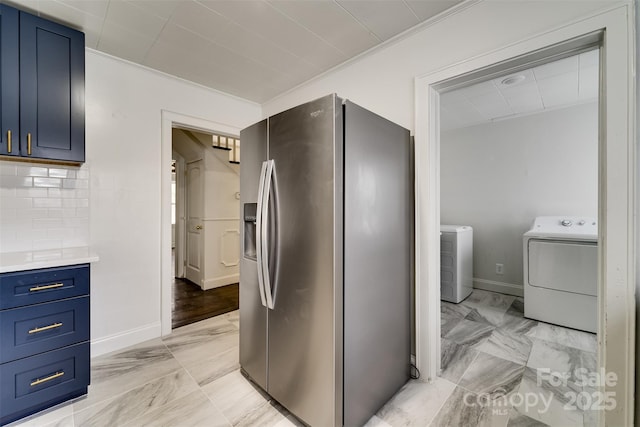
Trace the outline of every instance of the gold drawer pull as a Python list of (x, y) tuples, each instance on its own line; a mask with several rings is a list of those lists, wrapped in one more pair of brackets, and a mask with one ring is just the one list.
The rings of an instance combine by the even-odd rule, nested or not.
[(47, 377), (38, 379), (30, 383), (30, 386), (35, 386), (52, 380), (63, 376), (64, 375), (64, 371), (60, 371)]
[(27, 153), (30, 157), (32, 153), (31, 147), (32, 143), (31, 133), (28, 133), (27, 136)]
[(64, 323), (58, 322), (56, 323), (42, 327), (37, 327), (28, 331), (29, 334), (32, 334), (41, 332), (61, 327)]
[(11, 153), (12, 151), (12, 132), (11, 130), (7, 130), (7, 149), (8, 153)]
[(39, 291), (56, 288), (62, 287), (65, 285), (62, 283), (57, 283), (48, 285), (40, 286), (36, 286), (29, 289), (30, 292), (34, 292)]

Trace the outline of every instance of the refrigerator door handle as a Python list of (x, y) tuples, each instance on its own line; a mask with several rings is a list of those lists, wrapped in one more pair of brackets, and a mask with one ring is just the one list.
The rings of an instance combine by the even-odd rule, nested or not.
[(263, 277), (264, 291), (266, 298), (267, 306), (270, 310), (274, 308), (274, 303), (271, 285), (269, 268), (268, 251), (269, 246), (268, 241), (269, 207), (269, 202), (275, 164), (274, 160), (266, 160), (266, 170), (262, 197), (261, 214), (262, 224), (260, 237), (261, 253), (262, 257), (261, 258)]
[(256, 258), (257, 264), (258, 282), (261, 304), (266, 307), (267, 305), (265, 297), (263, 262), (262, 263), (263, 255), (262, 235), (263, 223), (263, 206), (265, 178), (267, 167), (267, 161), (264, 161), (262, 164), (258, 189), (258, 194), (256, 218), (256, 236), (258, 239), (256, 246)]

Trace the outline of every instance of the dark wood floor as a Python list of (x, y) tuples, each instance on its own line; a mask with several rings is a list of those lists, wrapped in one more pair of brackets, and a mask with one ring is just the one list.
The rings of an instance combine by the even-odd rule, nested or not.
[(234, 284), (209, 290), (203, 291), (200, 287), (185, 279), (175, 278), (173, 282), (172, 291), (173, 295), (172, 312), (172, 329), (199, 321), (238, 309), (239, 305), (239, 288), (238, 284)]

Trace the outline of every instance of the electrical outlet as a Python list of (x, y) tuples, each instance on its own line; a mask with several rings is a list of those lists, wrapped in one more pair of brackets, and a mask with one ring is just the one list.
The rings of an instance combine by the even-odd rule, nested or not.
[(495, 270), (496, 274), (501, 275), (505, 274), (504, 273), (504, 265), (500, 263), (496, 263)]

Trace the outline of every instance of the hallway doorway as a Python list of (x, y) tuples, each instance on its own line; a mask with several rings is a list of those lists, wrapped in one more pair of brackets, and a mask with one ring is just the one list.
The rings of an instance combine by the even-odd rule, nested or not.
[(172, 329), (203, 320), (238, 309), (239, 294), (237, 254), (239, 250), (237, 220), (232, 213), (239, 211), (237, 195), (239, 188), (239, 173), (237, 161), (239, 146), (229, 147), (228, 140), (238, 141), (234, 138), (224, 137), (224, 146), (220, 144), (221, 136), (215, 133), (175, 127), (172, 131), (172, 221)]

